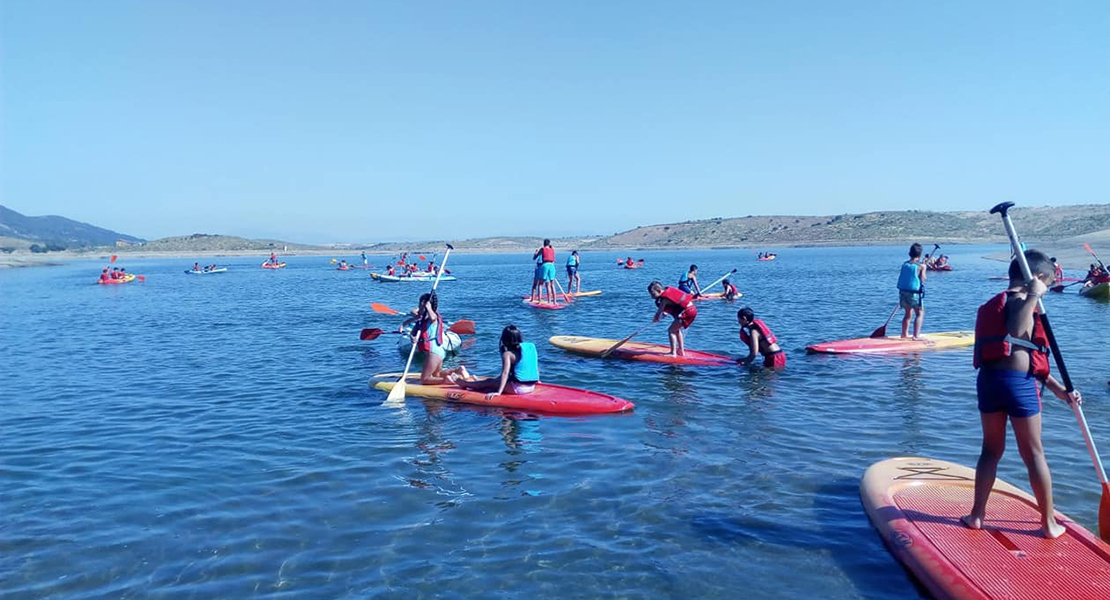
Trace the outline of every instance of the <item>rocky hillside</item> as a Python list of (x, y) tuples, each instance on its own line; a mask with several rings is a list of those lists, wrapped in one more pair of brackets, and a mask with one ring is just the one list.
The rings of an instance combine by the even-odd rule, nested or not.
[(298, 244), (277, 240), (255, 240), (232, 236), (196, 233), (188, 236), (177, 236), (162, 238), (148, 242), (140, 249), (145, 252), (153, 251), (182, 252), (227, 252), (280, 250), (287, 246), (289, 251), (298, 250), (313, 250), (319, 248), (310, 245)]
[[(6, 244), (16, 243), (23, 247), (36, 243), (61, 248), (73, 249), (115, 245), (118, 240), (133, 243), (142, 242), (142, 239), (85, 223), (58, 216), (27, 216), (6, 207), (0, 205), (0, 236), (11, 239), (5, 241)], [(12, 243), (12, 239), (20, 241)]]

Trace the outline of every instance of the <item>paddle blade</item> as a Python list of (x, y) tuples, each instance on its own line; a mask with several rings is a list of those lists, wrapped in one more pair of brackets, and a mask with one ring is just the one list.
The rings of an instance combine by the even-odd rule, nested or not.
[(375, 302), (370, 305), (373, 311), (383, 314), (392, 315), (402, 314), (401, 313), (384, 304)]
[(1064, 292), (1065, 286), (1061, 285), (1056, 285), (1049, 289), (1053, 292), (1060, 293)]
[[(1082, 244), (1086, 251), (1087, 251), (1092, 254), (1094, 254), (1094, 253), (1089, 243), (1084, 242), (1083, 244)], [(113, 259), (114, 261), (114, 256)]]
[(1103, 541), (1110, 542), (1110, 482), (1102, 483), (1102, 492), (1099, 510), (1098, 524), (1099, 536)]
[(146, 279), (145, 275), (136, 275), (136, 277), (140, 282), (144, 282), (147, 280)]
[(449, 328), (449, 331), (459, 334), (467, 334), (465, 335), (475, 334), (476, 330), (475, 323), (471, 320), (464, 320), (455, 321)]
[(886, 338), (886, 331), (887, 325), (884, 325), (878, 328), (871, 333), (870, 338)]
[(383, 332), (383, 330), (376, 328), (366, 328), (361, 330), (360, 335), (360, 340), (366, 341), (375, 339), (380, 336)]
[(385, 402), (394, 404), (399, 403), (405, 398), (405, 387), (406, 383), (403, 377), (396, 383), (390, 391)]
[(419, 255), (419, 259), (422, 260), (427, 260), (425, 256), (423, 255)]
[(115, 263), (118, 257), (117, 255), (116, 255), (111, 255), (110, 260), (110, 264)]

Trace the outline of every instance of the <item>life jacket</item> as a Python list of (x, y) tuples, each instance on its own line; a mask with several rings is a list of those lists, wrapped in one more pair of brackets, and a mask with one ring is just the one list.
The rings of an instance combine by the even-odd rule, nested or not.
[(541, 247), (541, 252), (542, 262), (547, 263), (555, 263), (555, 251), (553, 247), (547, 246)]
[(692, 296), (689, 292), (685, 292), (678, 288), (667, 286), (656, 301), (658, 305), (663, 307), (664, 312), (673, 316), (677, 316), (693, 305)]
[(572, 254), (568, 257), (566, 265), (568, 267), (574, 267), (578, 266), (578, 258)]
[(902, 264), (898, 281), (897, 288), (902, 291), (915, 292), (920, 292), (921, 288), (921, 284), (919, 272), (919, 264), (908, 261)]
[(1031, 372), (1037, 378), (1043, 380), (1050, 372), (1049, 360), (1049, 344), (1039, 311), (1033, 314), (1034, 324), (1030, 342), (1011, 336), (1006, 325), (1006, 311), (1007, 292), (1001, 292), (979, 307), (976, 320), (973, 365), (977, 370), (985, 363), (1002, 359), (1011, 355), (1014, 346), (1030, 349), (1031, 359)]
[[(749, 327), (756, 327), (759, 329), (761, 336), (767, 341), (768, 345), (777, 343), (777, 338), (766, 325), (766, 324), (759, 319), (754, 319)], [(746, 345), (750, 344), (750, 335), (748, 332), (748, 328), (741, 327), (740, 332), (740, 336), (742, 343)]]
[(522, 383), (535, 383), (539, 382), (539, 376), (538, 357), (536, 348), (534, 344), (529, 342), (521, 342), (518, 359), (514, 365), (512, 374), (515, 381)]
[(431, 351), (431, 337), (428, 330), (434, 326), (436, 331), (435, 336), (436, 344), (441, 347), (444, 345), (444, 337), (443, 328), (438, 324), (443, 323), (441, 319), (434, 321), (428, 318), (423, 318), (414, 325), (419, 332), (418, 345), (418, 349), (423, 352), (427, 353)]
[(730, 283), (724, 288), (724, 294), (726, 297), (730, 295), (734, 295), (739, 293), (737, 287)]
[(679, 279), (677, 284), (679, 289), (684, 292), (688, 293), (692, 291), (691, 287), (690, 287), (693, 280), (689, 277), (689, 272), (685, 272)]

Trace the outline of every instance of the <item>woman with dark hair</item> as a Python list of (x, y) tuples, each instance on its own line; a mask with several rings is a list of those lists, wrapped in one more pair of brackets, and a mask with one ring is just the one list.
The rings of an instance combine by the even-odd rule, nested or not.
[(442, 371), (442, 365), (446, 355), (444, 340), (446, 326), (438, 313), (438, 296), (434, 293), (424, 293), (420, 298), (418, 311), (414, 319), (412, 330), (412, 339), (418, 350), (424, 353), (424, 362), (420, 380), (420, 384), (429, 385), (452, 383), (455, 377), (470, 377), (464, 366)]
[(536, 348), (533, 343), (523, 341), (522, 334), (516, 326), (510, 324), (504, 328), (501, 335), (499, 351), (502, 359), (502, 365), (499, 377), (478, 379), (462, 374), (454, 383), (465, 389), (486, 393), (487, 400), (502, 394), (522, 395), (532, 393), (539, 380), (538, 358)]

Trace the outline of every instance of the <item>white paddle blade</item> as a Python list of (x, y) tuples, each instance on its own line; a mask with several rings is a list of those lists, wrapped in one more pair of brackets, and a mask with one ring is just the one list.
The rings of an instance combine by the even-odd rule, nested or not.
[(406, 387), (406, 383), (404, 379), (400, 379), (393, 387), (390, 391), (384, 404), (397, 404), (403, 401), (405, 397)]

